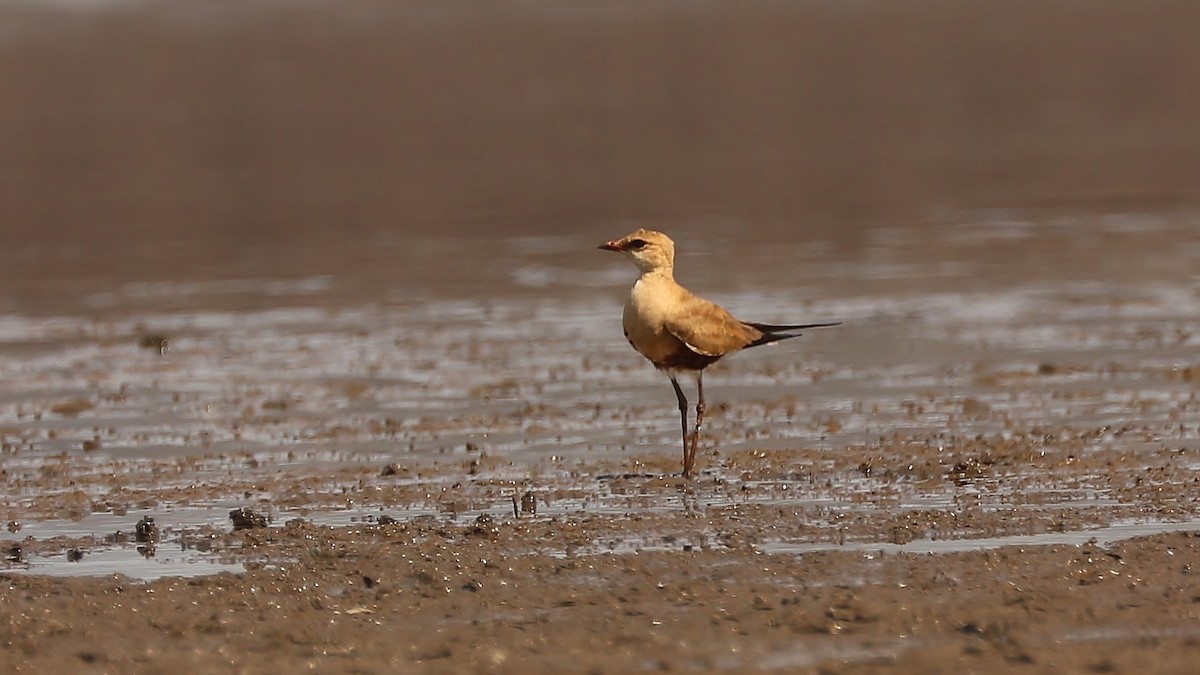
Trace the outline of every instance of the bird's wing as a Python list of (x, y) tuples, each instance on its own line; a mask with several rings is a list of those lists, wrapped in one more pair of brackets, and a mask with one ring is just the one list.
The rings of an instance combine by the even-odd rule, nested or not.
[(664, 322), (665, 330), (685, 344), (687, 348), (701, 355), (712, 357), (720, 357), (727, 353), (743, 348), (761, 336), (761, 332), (734, 318), (728, 311), (716, 304), (696, 296), (691, 296), (680, 306), (679, 311), (675, 313)]

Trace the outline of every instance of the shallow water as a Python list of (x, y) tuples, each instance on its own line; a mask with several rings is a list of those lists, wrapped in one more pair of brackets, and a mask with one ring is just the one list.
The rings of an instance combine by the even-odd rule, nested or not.
[(1083, 545), (1092, 542), (1101, 546), (1128, 539), (1166, 533), (1200, 531), (1200, 519), (1181, 522), (1135, 522), (1123, 523), (1095, 529), (1027, 535), (956, 540), (922, 540), (899, 544), (884, 542), (863, 543), (857, 542), (834, 545), (824, 544), (798, 544), (778, 543), (762, 546), (764, 553), (779, 554), (801, 554), (819, 551), (842, 550), (870, 552), (885, 554), (903, 553), (934, 554), (985, 550), (1011, 546)]
[(6, 568), (6, 572), (64, 577), (109, 576), (118, 574), (142, 581), (149, 581), (166, 577), (179, 577), (183, 578), (228, 572), (240, 572), (246, 570), (243, 562), (223, 561), (212, 555), (158, 549), (152, 557), (145, 555), (132, 545), (104, 546), (84, 551), (82, 557), (76, 561), (71, 560), (64, 554), (30, 557), (23, 564)]

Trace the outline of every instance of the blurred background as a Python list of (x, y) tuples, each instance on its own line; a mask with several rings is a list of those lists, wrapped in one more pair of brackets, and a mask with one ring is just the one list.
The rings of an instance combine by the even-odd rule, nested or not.
[(830, 260), (858, 256), (874, 228), (944, 223), (966, 213), (1151, 213), (1187, 211), (1200, 199), (1200, 4), (1186, 0), (736, 0), (207, 0), (194, 2), (6, 0), (0, 4), (0, 237), (0, 312), (88, 312), (97, 289), (166, 280), (313, 279), (313, 294), (339, 301), (408, 292), (466, 294), (522, 291), (504, 251), (579, 257), (582, 272), (613, 263), (593, 251), (594, 244), (640, 226), (656, 226), (684, 239), (737, 246), (819, 241)]

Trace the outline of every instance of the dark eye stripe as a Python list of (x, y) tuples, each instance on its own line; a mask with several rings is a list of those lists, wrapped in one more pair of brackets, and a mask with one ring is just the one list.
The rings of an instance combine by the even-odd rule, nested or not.
[(639, 250), (643, 248), (647, 245), (647, 242), (641, 239), (634, 239), (627, 243), (627, 248), (634, 250)]

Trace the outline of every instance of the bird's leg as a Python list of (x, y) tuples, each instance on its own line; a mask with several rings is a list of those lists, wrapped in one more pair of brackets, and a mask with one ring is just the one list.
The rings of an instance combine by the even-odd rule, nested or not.
[(706, 407), (703, 394), (702, 375), (703, 371), (698, 371), (697, 380), (698, 400), (696, 406), (696, 411), (695, 430), (691, 437), (690, 448), (686, 449), (685, 468), (685, 475), (690, 475), (694, 465), (701, 431), (703, 424)]
[(687, 416), (688, 412), (688, 402), (674, 374), (670, 374), (669, 377), (675, 392), (681, 417), (681, 427), (683, 447), (683, 477), (689, 477), (691, 472), (691, 467), (689, 463), (688, 430)]

